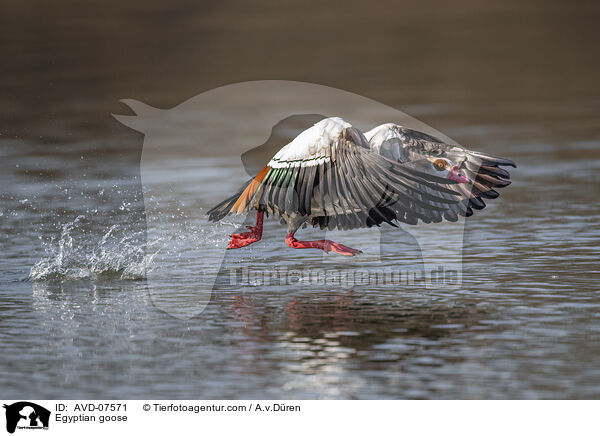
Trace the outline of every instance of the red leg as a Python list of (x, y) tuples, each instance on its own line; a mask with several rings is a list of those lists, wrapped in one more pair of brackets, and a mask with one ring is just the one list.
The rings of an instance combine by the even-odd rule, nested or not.
[(263, 224), (263, 212), (259, 211), (257, 213), (257, 220), (255, 226), (246, 226), (251, 231), (237, 234), (231, 234), (231, 240), (227, 248), (230, 249), (240, 248), (251, 244), (260, 240), (262, 236)]
[(332, 251), (336, 253), (348, 256), (353, 256), (362, 252), (362, 251), (348, 247), (344, 245), (328, 240), (304, 241), (299, 241), (294, 237), (294, 233), (288, 233), (285, 240), (286, 244), (292, 248), (313, 248), (320, 249), (326, 252)]

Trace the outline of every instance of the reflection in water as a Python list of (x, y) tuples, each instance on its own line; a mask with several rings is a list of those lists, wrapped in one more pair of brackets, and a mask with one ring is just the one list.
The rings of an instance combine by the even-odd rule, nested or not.
[[(281, 310), (270, 301), (273, 297), (262, 295), (253, 296), (239, 295), (231, 297), (232, 301), (226, 301), (231, 328), (234, 332), (237, 355), (244, 372), (255, 373), (255, 360), (275, 357), (282, 360), (281, 372), (302, 375), (302, 382), (292, 379), (286, 389), (301, 389), (309, 396), (337, 397), (347, 395), (353, 396), (367, 385), (369, 371), (376, 372), (382, 364), (401, 372), (397, 376), (402, 376), (403, 362), (418, 366), (443, 367), (444, 357), (436, 356), (438, 348), (456, 346), (465, 332), (488, 314), (488, 308), (459, 306), (450, 303), (436, 304), (413, 304), (409, 298), (401, 304), (396, 300), (374, 300), (352, 290), (332, 295), (314, 295), (292, 296)], [(276, 343), (275, 349), (264, 355), (264, 343)], [(348, 368), (360, 369), (360, 374), (349, 378)], [(424, 390), (412, 392), (411, 396), (424, 397), (428, 394)]]

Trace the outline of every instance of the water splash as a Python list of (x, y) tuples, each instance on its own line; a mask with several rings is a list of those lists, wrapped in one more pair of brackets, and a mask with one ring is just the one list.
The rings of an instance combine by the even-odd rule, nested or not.
[(145, 231), (135, 231), (123, 224), (115, 224), (104, 230), (92, 229), (85, 215), (79, 215), (74, 220), (60, 226), (60, 233), (44, 243), (45, 256), (32, 266), (28, 279), (32, 281), (93, 279), (102, 277), (123, 280), (142, 280), (149, 272), (160, 271), (169, 271), (186, 263), (186, 254), (192, 249), (199, 246), (225, 247), (228, 239), (227, 234), (238, 224), (225, 220), (215, 225), (205, 222), (194, 224), (190, 218), (182, 213), (155, 218), (160, 222), (154, 224), (161, 236), (147, 242)]
[[(109, 228), (95, 246), (90, 244), (87, 240), (86, 232), (83, 222), (86, 216), (80, 215), (72, 221), (62, 225), (60, 235), (51, 239), (46, 245), (46, 255), (32, 266), (28, 279), (34, 281), (41, 281), (53, 279), (91, 279), (104, 276), (128, 280), (137, 280), (142, 279), (148, 270), (152, 267), (154, 258), (159, 250), (143, 243), (143, 232), (134, 232), (123, 235), (118, 223)], [(80, 238), (74, 235), (81, 233)]]

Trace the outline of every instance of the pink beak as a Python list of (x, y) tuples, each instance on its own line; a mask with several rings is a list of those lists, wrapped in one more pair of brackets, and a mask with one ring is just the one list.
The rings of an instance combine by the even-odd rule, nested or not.
[(454, 166), (451, 171), (447, 178), (455, 181), (459, 183), (471, 183), (471, 182), (460, 170), (458, 166)]

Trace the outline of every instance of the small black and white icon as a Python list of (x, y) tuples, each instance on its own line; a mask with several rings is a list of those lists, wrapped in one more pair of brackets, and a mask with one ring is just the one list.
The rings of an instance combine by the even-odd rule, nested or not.
[(45, 408), (34, 403), (22, 401), (7, 405), (2, 406), (6, 409), (6, 428), (9, 433), (14, 433), (16, 429), (48, 429), (49, 421), (51, 412)]

